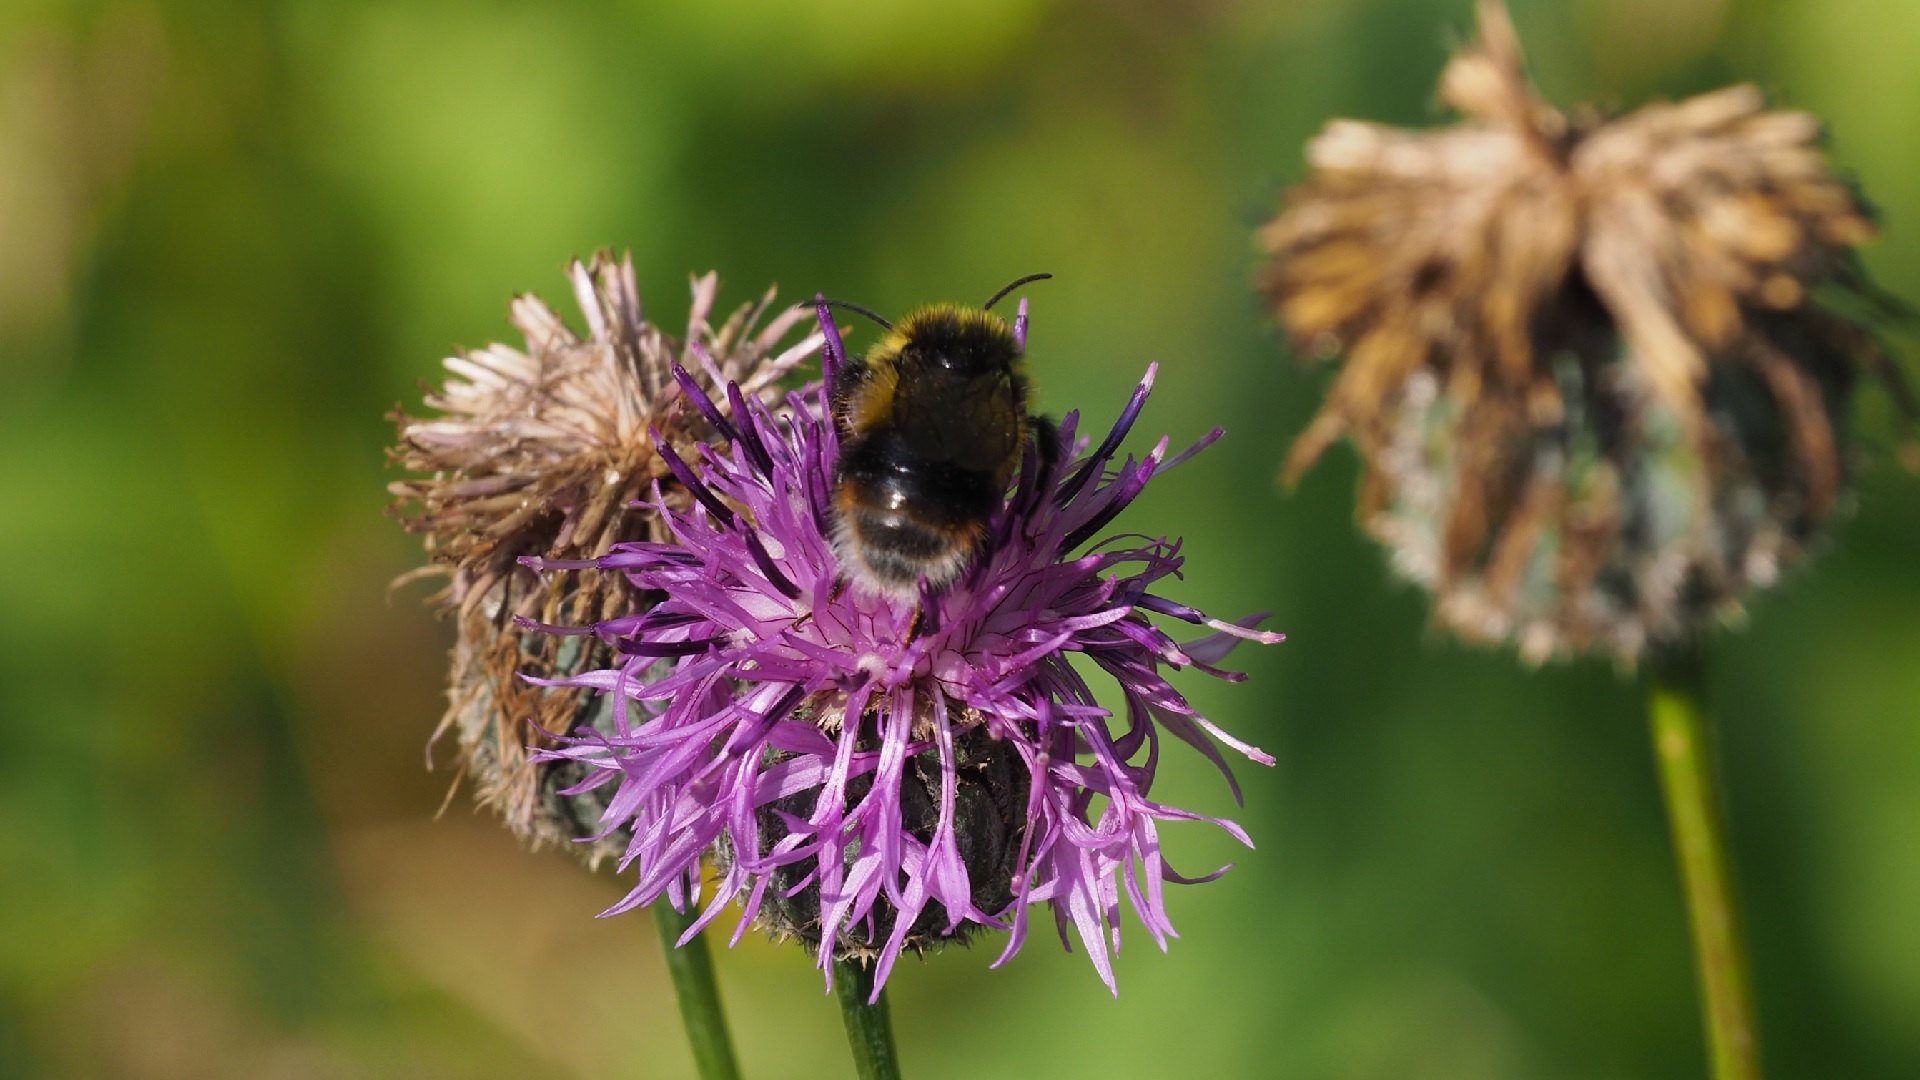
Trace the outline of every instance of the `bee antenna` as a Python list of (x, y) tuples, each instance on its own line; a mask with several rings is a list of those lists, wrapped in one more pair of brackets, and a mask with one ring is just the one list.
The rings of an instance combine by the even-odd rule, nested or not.
[(1024, 285), (1037, 281), (1050, 279), (1054, 276), (1050, 273), (1041, 272), (1027, 275), (1017, 279), (995, 293), (983, 306), (982, 310), (989, 310), (997, 303), (1015, 290)]
[(832, 299), (826, 299), (820, 302), (831, 307), (836, 307), (851, 311), (867, 318), (889, 330), (893, 329), (892, 323), (871, 310), (848, 301)]

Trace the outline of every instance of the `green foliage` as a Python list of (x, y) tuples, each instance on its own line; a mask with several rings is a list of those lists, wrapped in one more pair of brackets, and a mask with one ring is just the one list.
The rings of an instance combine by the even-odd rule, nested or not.
[[(898, 971), (890, 991), (907, 1075), (1280, 1075), (1317, 1078), (1688, 1077), (1701, 1062), (1686, 938), (1636, 692), (1599, 665), (1524, 673), (1509, 659), (1425, 638), (1419, 604), (1351, 523), (1351, 462), (1331, 460), (1288, 495), (1272, 479), (1319, 388), (1287, 358), (1251, 296), (1249, 231), (1300, 168), (1299, 144), (1332, 115), (1418, 123), (1466, 0), (1311, 4), (727, 0), (727, 4), (118, 2), (16, 4), (0, 21), (0, 590), (0, 1073), (9, 1076), (684, 1076), (692, 1069), (643, 917), (591, 920), (622, 889), (554, 857), (525, 855), (456, 801), (431, 822), (449, 776), (419, 767), (435, 719), (446, 629), (385, 584), (417, 557), (382, 509), (384, 415), (453, 348), (503, 336), (509, 295), (534, 290), (565, 307), (564, 260), (602, 246), (633, 249), (650, 315), (677, 323), (689, 272), (720, 268), (738, 301), (777, 278), (794, 300), (821, 289), (892, 313), (929, 298), (977, 302), (1013, 275), (1039, 270), (1031, 351), (1043, 409), (1111, 416), (1151, 359), (1165, 367), (1141, 434), (1189, 440), (1219, 422), (1230, 436), (1131, 512), (1136, 528), (1186, 534), (1193, 569), (1184, 598), (1214, 611), (1273, 609), (1289, 643), (1242, 654), (1248, 685), (1191, 687), (1207, 711), (1281, 758), (1275, 770), (1240, 769), (1256, 853), (1176, 830), (1169, 852), (1188, 874), (1236, 858), (1223, 882), (1171, 900), (1185, 938), (1164, 958), (1133, 933), (1114, 1003), (1078, 959), (1036, 946), (996, 973), (991, 942)], [(1859, 511), (1824, 555), (1722, 642), (1714, 672), (1770, 1062), (1782, 1076), (1920, 1074), (1920, 848), (1920, 635), (1920, 483), (1882, 460), (1859, 475)], [(1889, 236), (1868, 258), (1887, 288), (1920, 297), (1920, 148), (1909, 0), (1535, 3), (1515, 11), (1551, 97), (1631, 101), (1750, 77), (1830, 122), (1835, 156), (1879, 199)], [(805, 956), (752, 940), (716, 957), (747, 1076), (840, 1075), (843, 1037)], [(1169, 755), (1170, 802), (1231, 811), (1205, 766)], [(1866, 433), (1888, 443), (1885, 405), (1867, 402)]]

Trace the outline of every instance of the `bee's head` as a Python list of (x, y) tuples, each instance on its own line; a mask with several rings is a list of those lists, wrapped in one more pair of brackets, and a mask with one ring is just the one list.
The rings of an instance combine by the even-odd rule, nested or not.
[(859, 314), (889, 331), (867, 358), (870, 363), (882, 360), (910, 364), (922, 370), (938, 370), (964, 380), (1011, 368), (1024, 353), (1027, 317), (1024, 298), (1012, 326), (991, 311), (993, 306), (1023, 285), (1052, 277), (1049, 273), (1038, 273), (1021, 277), (995, 293), (981, 308), (975, 309), (949, 304), (930, 305), (911, 312), (896, 324), (860, 305), (840, 300), (823, 300), (825, 304)]
[(881, 349), (896, 352), (900, 363), (923, 370), (943, 372), (957, 379), (970, 379), (1010, 368), (1021, 355), (1011, 327), (1004, 320), (987, 311), (942, 304), (918, 309), (902, 319)]

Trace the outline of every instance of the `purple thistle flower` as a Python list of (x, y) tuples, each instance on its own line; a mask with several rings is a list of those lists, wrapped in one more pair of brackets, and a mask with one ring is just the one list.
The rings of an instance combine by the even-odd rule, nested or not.
[[(690, 937), (736, 900), (744, 908), (733, 941), (754, 924), (813, 943), (829, 979), (835, 956), (873, 959), (876, 999), (897, 957), (988, 926), (1011, 931), (1000, 965), (1025, 942), (1029, 904), (1049, 902), (1064, 944), (1071, 926), (1111, 990), (1122, 891), (1162, 950), (1173, 933), (1162, 884), (1210, 881), (1178, 875), (1160, 852), (1161, 821), (1209, 821), (1251, 848), (1237, 824), (1158, 803), (1150, 795), (1163, 731), (1192, 746), (1221, 769), (1237, 801), (1241, 795), (1215, 740), (1264, 765), (1273, 759), (1201, 717), (1161, 672), (1190, 666), (1235, 682), (1245, 676), (1213, 668), (1242, 639), (1274, 644), (1284, 636), (1217, 620), (1151, 592), (1184, 564), (1178, 541), (1116, 536), (1088, 545), (1156, 476), (1219, 438), (1219, 429), (1169, 460), (1165, 438), (1142, 461), (1112, 459), (1149, 395), (1156, 369), (1150, 367), (1119, 420), (1093, 453), (1048, 474), (1031, 451), (973, 566), (948, 589), (914, 604), (846, 587), (829, 541), (838, 440), (819, 383), (790, 395), (784, 418), (730, 387), (726, 413), (682, 371), (679, 381), (725, 440), (690, 463), (663, 455), (695, 502), (682, 512), (653, 497), (674, 543), (626, 543), (593, 561), (523, 560), (536, 570), (619, 569), (655, 607), (586, 628), (538, 627), (553, 633), (595, 634), (625, 658), (618, 667), (550, 682), (615, 695), (607, 729), (583, 728), (544, 757), (577, 761), (593, 771), (569, 796), (614, 783), (599, 835), (631, 834), (620, 866), (637, 868), (638, 883), (607, 915), (668, 899), (678, 909), (700, 901), (702, 855), (713, 850), (719, 876)], [(1126, 704), (1122, 730), (1069, 660), (1077, 653), (1116, 680)], [(828, 386), (845, 358), (839, 332), (821, 305)], [(1155, 624), (1154, 615), (1211, 628), (1212, 633), (1182, 645)], [(1085, 452), (1073, 413), (1060, 426), (1062, 450)]]

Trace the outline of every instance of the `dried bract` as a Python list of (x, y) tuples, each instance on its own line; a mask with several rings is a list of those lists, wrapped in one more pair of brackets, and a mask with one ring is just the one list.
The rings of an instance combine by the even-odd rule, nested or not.
[[(410, 532), (423, 534), (430, 564), (408, 576), (443, 575), (448, 584), (434, 598), (457, 622), (446, 714), (436, 735), (452, 729), (478, 801), (497, 808), (512, 831), (537, 843), (569, 840), (591, 830), (596, 815), (554, 794), (580, 779), (576, 770), (529, 761), (526, 747), (551, 745), (545, 733), (573, 731), (598, 704), (574, 688), (534, 686), (519, 677), (565, 678), (612, 662), (605, 648), (526, 632), (514, 619), (589, 623), (641, 606), (623, 574), (591, 571), (554, 580), (520, 566), (520, 558), (589, 559), (604, 556), (620, 543), (666, 538), (651, 497), (657, 481), (673, 506), (687, 500), (648, 435), (651, 426), (684, 452), (716, 435), (700, 410), (688, 406), (671, 370), (682, 363), (705, 388), (737, 384), (742, 393), (777, 400), (776, 380), (819, 348), (818, 333), (780, 349), (807, 311), (790, 307), (767, 319), (774, 292), (737, 310), (717, 328), (709, 322), (719, 282), (713, 273), (694, 280), (685, 340), (674, 340), (643, 318), (630, 258), (617, 263), (606, 252), (568, 271), (588, 329), (584, 339), (533, 295), (514, 299), (510, 319), (526, 338), (526, 351), (498, 344), (446, 360), (452, 378), (424, 400), (441, 415), (423, 419), (395, 411), (400, 443), (390, 457), (417, 477), (393, 483), (394, 513)], [(602, 847), (582, 847), (591, 859), (605, 853)]]
[(1440, 91), (1464, 122), (1425, 133), (1336, 120), (1308, 146), (1311, 175), (1259, 237), (1271, 259), (1262, 284), (1298, 347), (1315, 358), (1344, 354), (1344, 364), (1317, 418), (1295, 444), (1286, 467), (1295, 478), (1341, 435), (1351, 435), (1367, 466), (1359, 516), (1395, 552), (1397, 569), (1436, 593), (1435, 620), (1470, 640), (1515, 642), (1529, 659), (1593, 648), (1632, 662), (1651, 644), (1682, 639), (1728, 613), (1800, 555), (1841, 496), (1846, 472), (1844, 405), (1858, 372), (1873, 371), (1910, 402), (1870, 332), (1836, 309), (1868, 294), (1850, 251), (1876, 232), (1854, 194), (1822, 161), (1817, 121), (1804, 113), (1769, 111), (1753, 86), (1738, 86), (1608, 120), (1562, 114), (1540, 99), (1524, 76), (1518, 42), (1501, 5), (1481, 3), (1481, 38), (1452, 59)]

